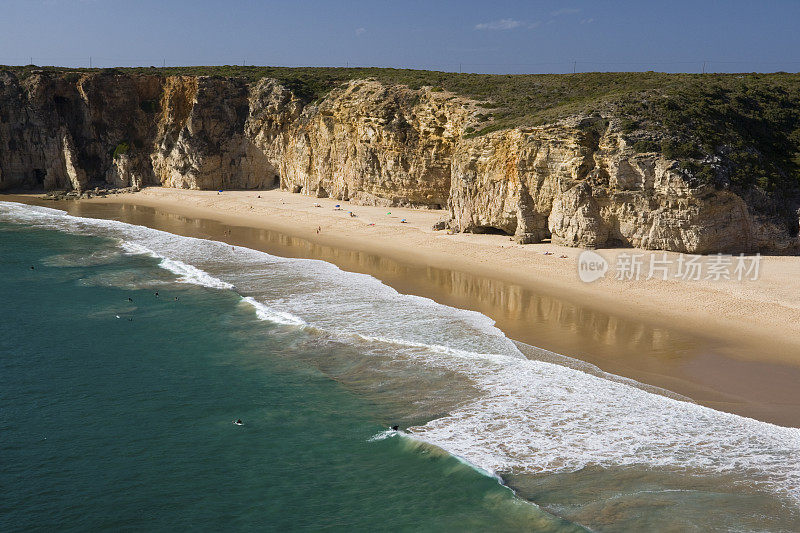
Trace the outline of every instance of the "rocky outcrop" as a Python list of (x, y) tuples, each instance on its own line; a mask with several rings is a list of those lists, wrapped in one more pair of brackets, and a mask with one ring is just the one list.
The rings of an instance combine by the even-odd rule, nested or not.
[(548, 222), (553, 200), (562, 191), (564, 182), (585, 178), (586, 158), (591, 158), (591, 152), (581, 143), (585, 140), (577, 133), (564, 136), (565, 126), (553, 126), (530, 130), (513, 129), (464, 141), (454, 157), (450, 208), (453, 227), (462, 231), (481, 233), (498, 231), (514, 235), (523, 243), (537, 242), (550, 237)]
[[(149, 185), (199, 189), (264, 189), (274, 187), (318, 197), (332, 197), (364, 204), (446, 208), (450, 214), (443, 224), (457, 231), (509, 234), (522, 243), (546, 241), (580, 247), (629, 246), (697, 253), (754, 251), (798, 253), (796, 205), (786, 201), (778, 207), (774, 197), (755, 190), (745, 193), (699, 184), (680, 164), (657, 153), (638, 153), (629, 146), (614, 115), (578, 116), (538, 127), (520, 127), (472, 137), (464, 134), (479, 125), (475, 103), (447, 92), (424, 87), (417, 90), (358, 79), (338, 87), (316, 102), (305, 101), (275, 80), (263, 79), (255, 83), (237, 78), (100, 73), (35, 73), (22, 80), (9, 72), (0, 72), (0, 189), (27, 188), (86, 190), (95, 187), (138, 187)], [(786, 212), (796, 212), (788, 222)]]
[(247, 130), (258, 152), (268, 156), (282, 188), (315, 196), (348, 199), (364, 204), (440, 207), (446, 206), (450, 188), (450, 159), (469, 115), (469, 109), (451, 95), (429, 91), (412, 91), (406, 88), (385, 86), (376, 82), (356, 81), (333, 91), (320, 104), (303, 107), (286, 89), (269, 80), (264, 80), (255, 87)]
[[(156, 105), (161, 94), (162, 79), (150, 76), (106, 76), (69, 74), (60, 76), (34, 74), (23, 81), (8, 73), (0, 73), (0, 167), (2, 171), (0, 190), (17, 187), (54, 189), (61, 188), (83, 189), (91, 182), (105, 181), (107, 175), (112, 182), (149, 178), (152, 174), (148, 151), (155, 134), (155, 122), (147, 104)], [(123, 165), (117, 165), (114, 160), (125, 153), (129, 159)]]
[(456, 230), (480, 233), (498, 231), (512, 235), (521, 243), (541, 242), (548, 239), (557, 244), (585, 247), (623, 246), (693, 253), (729, 253), (764, 251), (776, 253), (797, 253), (800, 248), (796, 225), (774, 216), (763, 216), (765, 210), (775, 211), (775, 204), (759, 212), (756, 202), (727, 190), (697, 184), (681, 170), (677, 161), (668, 160), (658, 153), (638, 154), (628, 145), (613, 120), (579, 117), (554, 125), (500, 132), (461, 143), (454, 158), (450, 203), (451, 227)]
[(167, 78), (161, 100), (161, 111), (155, 149), (151, 156), (155, 179), (164, 186), (197, 189), (262, 189), (273, 183), (274, 169), (264, 152), (253, 149), (252, 140), (246, 135), (245, 126), (250, 114), (250, 89), (245, 80), (220, 78), (175, 77)]

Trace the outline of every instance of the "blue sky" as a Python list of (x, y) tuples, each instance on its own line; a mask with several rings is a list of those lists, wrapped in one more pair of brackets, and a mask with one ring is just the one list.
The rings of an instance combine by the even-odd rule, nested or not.
[(298, 66), (382, 66), (493, 73), (555, 72), (651, 70), (674, 72), (699, 72), (705, 64), (708, 71), (743, 72), (800, 71), (800, 0), (763, 1), (572, 1), (381, 1), (316, 1), (101, 0), (0, 0), (0, 63), (52, 65), (88, 66), (90, 55), (94, 66), (204, 65), (231, 64)]

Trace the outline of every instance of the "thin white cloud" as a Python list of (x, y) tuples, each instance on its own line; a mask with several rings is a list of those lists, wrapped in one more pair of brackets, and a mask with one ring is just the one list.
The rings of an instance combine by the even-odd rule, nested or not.
[(580, 24), (590, 24), (594, 22), (594, 20), (593, 18), (590, 18), (586, 19), (582, 19), (580, 22)]
[(531, 29), (539, 26), (540, 22), (529, 22), (507, 18), (476, 24), (474, 28), (476, 30), (501, 31), (510, 30), (518, 28), (526, 28)]
[(362, 35), (368, 31), (365, 28), (361, 27), (360, 27), (355, 30), (355, 35), (359, 36)]
[(556, 17), (562, 15), (567, 15), (576, 14), (580, 12), (581, 10), (577, 8), (561, 8), (563, 9), (556, 10), (551, 12), (551, 16)]

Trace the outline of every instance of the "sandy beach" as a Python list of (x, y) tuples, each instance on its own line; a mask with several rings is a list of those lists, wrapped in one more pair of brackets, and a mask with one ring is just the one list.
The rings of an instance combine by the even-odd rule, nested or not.
[[(684, 279), (671, 271), (666, 281), (659, 271), (648, 280), (650, 261), (678, 268), (681, 254), (625, 249), (596, 250), (610, 265), (605, 277), (589, 284), (578, 279), (578, 261), (582, 250), (548, 244), (518, 245), (505, 235), (451, 234), (431, 228), (446, 212), (356, 205), (332, 199), (321, 199), (280, 191), (207, 191), (149, 188), (137, 193), (74, 201), (43, 201), (29, 195), (22, 200), (66, 210), (75, 215), (114, 218), (192, 236), (211, 238), (275, 253), (328, 260), (344, 269), (369, 273), (402, 292), (425, 296), (445, 304), (477, 310), (493, 318), (511, 338), (596, 364), (603, 370), (677, 392), (712, 407), (784, 425), (800, 426), (800, 392), (796, 390), (800, 372), (800, 257), (760, 257), (757, 272), (734, 272), (735, 263), (726, 266), (726, 276), (713, 275), (712, 258), (702, 258), (706, 268), (700, 280)], [(643, 263), (638, 281), (631, 271), (616, 272), (634, 254)]]

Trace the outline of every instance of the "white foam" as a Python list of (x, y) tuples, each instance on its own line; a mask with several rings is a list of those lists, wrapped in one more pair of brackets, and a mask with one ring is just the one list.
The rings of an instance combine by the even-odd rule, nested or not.
[(549, 363), (503, 357), (494, 362), (489, 358), (472, 358), (473, 365), (466, 367), (459, 361), (449, 364), (441, 359), (427, 362), (455, 369), (470, 377), (483, 391), (481, 397), (460, 407), (448, 415), (409, 430), (423, 440), (443, 448), (490, 472), (530, 473), (575, 471), (591, 465), (612, 467), (638, 465), (702, 474), (740, 473), (763, 488), (769, 488), (800, 502), (800, 430), (785, 428), (658, 395), (618, 382), (608, 380)]
[(257, 316), (259, 319), (272, 322), (278, 324), (293, 326), (303, 326), (307, 324), (301, 319), (291, 314), (273, 309), (264, 304), (257, 301), (251, 297), (244, 297), (243, 300), (254, 308)]
[(228, 290), (235, 288), (232, 284), (221, 280), (208, 274), (204, 271), (178, 260), (165, 258), (159, 263), (161, 267), (174, 273), (179, 276), (178, 281), (185, 283), (189, 283), (203, 286), (211, 288)]
[(0, 202), (0, 220), (21, 220), (30, 224), (121, 239), (129, 251), (146, 249), (162, 259), (162, 265), (188, 281), (241, 290), (259, 318), (287, 326), (308, 325), (307, 331), (324, 331), (332, 340), (354, 344), (362, 353), (391, 358), (398, 367), (419, 371), (443, 369), (454, 373), (479, 391), (479, 396), (452, 410), (448, 415), (409, 430), (414, 437), (445, 450), (486, 471), (523, 473), (575, 471), (590, 465), (613, 467), (636, 465), (702, 474), (738, 473), (756, 487), (767, 488), (800, 502), (800, 432), (655, 394), (620, 380), (613, 380), (549, 362), (529, 360), (483, 315), (441, 305), (424, 298), (402, 295), (369, 276), (343, 272), (335, 266), (316, 260), (278, 258), (268, 254), (213, 241), (183, 237), (120, 222), (75, 218), (55, 210)]
[(376, 442), (381, 441), (395, 436), (399, 436), (400, 432), (395, 430), (386, 430), (376, 434), (369, 438), (366, 442)]
[(235, 288), (232, 284), (221, 280), (200, 269), (179, 260), (169, 258), (159, 254), (152, 250), (138, 243), (123, 241), (120, 246), (129, 253), (144, 255), (161, 259), (159, 266), (177, 275), (179, 282), (193, 284), (223, 290), (229, 290)]
[(152, 250), (140, 244), (126, 241), (122, 241), (119, 246), (127, 253), (133, 255), (144, 255), (149, 256), (155, 258), (162, 258)]

